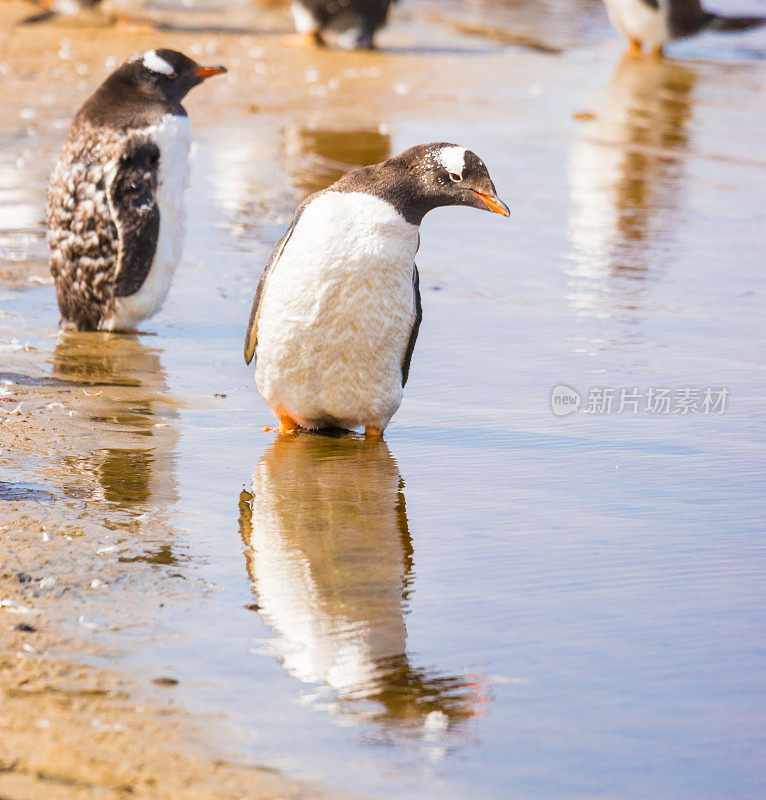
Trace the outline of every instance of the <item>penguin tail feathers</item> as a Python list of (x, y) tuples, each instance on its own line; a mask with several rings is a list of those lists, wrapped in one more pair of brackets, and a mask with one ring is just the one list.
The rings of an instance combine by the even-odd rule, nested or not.
[(730, 17), (715, 14), (707, 29), (723, 32), (735, 32), (748, 30), (758, 28), (766, 25), (766, 17)]

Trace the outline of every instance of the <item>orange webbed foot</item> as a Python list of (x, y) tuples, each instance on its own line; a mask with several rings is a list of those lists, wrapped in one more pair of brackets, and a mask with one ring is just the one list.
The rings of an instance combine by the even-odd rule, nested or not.
[(310, 32), (308, 33), (300, 33), (290, 34), (282, 38), (282, 43), (290, 47), (305, 48), (322, 47), (325, 43), (321, 36), (318, 32)]
[(290, 417), (286, 415), (280, 415), (279, 420), (280, 420), (280, 424), (276, 431), (279, 435), (291, 435), (297, 433), (302, 430), (301, 426)]
[(280, 408), (276, 413), (280, 423), (278, 427), (264, 426), (264, 432), (274, 432), (280, 435), (290, 435), (298, 433), (305, 429), (289, 415)]

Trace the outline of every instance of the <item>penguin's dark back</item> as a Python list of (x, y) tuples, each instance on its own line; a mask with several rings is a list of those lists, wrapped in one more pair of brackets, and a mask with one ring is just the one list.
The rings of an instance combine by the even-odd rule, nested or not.
[(344, 11), (349, 11), (354, 14), (377, 27), (385, 22), (389, 6), (396, 0), (350, 0), (346, 3), (340, 4), (335, 0), (300, 0), (301, 5), (308, 9), (314, 17), (324, 25), (329, 24), (335, 15)]

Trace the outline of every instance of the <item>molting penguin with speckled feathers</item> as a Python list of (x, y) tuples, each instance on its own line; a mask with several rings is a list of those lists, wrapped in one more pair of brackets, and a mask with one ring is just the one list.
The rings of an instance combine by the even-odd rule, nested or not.
[(733, 17), (705, 11), (700, 0), (603, 0), (613, 25), (625, 34), (629, 42), (628, 51), (631, 55), (639, 55), (644, 48), (654, 55), (661, 55), (665, 45), (675, 40), (686, 38), (705, 31), (736, 32), (763, 26), (766, 22), (766, 17)]
[(499, 200), (484, 162), (470, 150), (447, 142), (416, 146), (382, 163), (352, 171), (331, 186), (307, 198), (298, 209), (291, 226), (277, 244), (257, 286), (245, 342), (245, 359), (248, 364), (257, 355), (255, 373), (257, 388), (280, 421), (280, 432), (328, 428), (351, 430), (363, 426), (367, 437), (379, 437), (400, 405), (422, 316), (418, 274), (414, 260), (419, 244), (419, 226), (425, 214), (440, 206), (465, 205), (509, 216), (508, 208)]
[(222, 66), (204, 67), (177, 51), (159, 48), (133, 57), (112, 73), (76, 114), (65, 147), (52, 176), (48, 196), (47, 220), (51, 270), (55, 282), (62, 326), (82, 330), (127, 331), (158, 310), (165, 299), (183, 247), (185, 217), (184, 196), (187, 180), (190, 131), (187, 113), (180, 103), (189, 90), (211, 76), (227, 72)]
[(297, 34), (286, 39), (289, 44), (302, 46), (321, 45), (326, 44), (325, 35), (329, 32), (334, 34), (338, 45), (345, 49), (373, 49), (375, 32), (385, 24), (390, 6), (395, 0), (291, 0), (291, 7)]

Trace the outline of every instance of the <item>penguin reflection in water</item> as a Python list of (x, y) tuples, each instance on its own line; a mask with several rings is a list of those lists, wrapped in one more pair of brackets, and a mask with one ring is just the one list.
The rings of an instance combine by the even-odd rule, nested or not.
[(445, 143), (418, 145), (385, 162), (355, 170), (325, 190), (312, 195), (298, 208), (293, 223), (276, 246), (259, 282), (246, 335), (245, 359), (248, 364), (256, 354), (255, 376), (257, 387), (280, 421), (280, 432), (328, 428), (351, 430), (363, 426), (367, 437), (379, 437), (400, 404), (421, 319), (421, 305), (415, 256), (419, 245), (419, 226), (426, 213), (440, 206), (465, 205), (509, 216), (508, 208), (499, 200), (484, 162), (467, 148)]
[(445, 729), (483, 713), (488, 696), (485, 677), (449, 675), (413, 664), (407, 650), (406, 610), (412, 593), (413, 544), (408, 525), (402, 478), (385, 441), (357, 440), (308, 434), (296, 437), (277, 437), (258, 462), (252, 476), (252, 491), (241, 494), (239, 524), (245, 550), (246, 566), (260, 614), (277, 635), (272, 644), (284, 668), (297, 680), (325, 685), (333, 692), (332, 708), (339, 713), (392, 726), (422, 728), (425, 722)]
[(111, 74), (75, 116), (64, 150), (52, 176), (48, 197), (47, 221), (51, 271), (54, 277), (63, 327), (84, 330), (126, 331), (158, 310), (164, 302), (184, 244), (184, 204), (190, 136), (188, 116), (181, 102), (189, 90), (210, 76), (225, 73), (225, 67), (204, 67), (179, 52), (160, 48), (132, 58)]
[[(108, 514), (126, 512), (138, 514), (153, 508), (152, 517), (160, 529), (163, 508), (177, 499), (174, 462), (179, 433), (175, 425), (161, 424), (168, 416), (167, 376), (162, 364), (160, 351), (142, 343), (141, 338), (128, 336), (93, 336), (75, 331), (65, 331), (59, 336), (53, 355), (53, 379), (82, 394), (78, 407), (78, 417), (92, 426), (98, 447), (88, 452), (67, 454), (65, 461), (73, 475), (97, 481), (99, 489), (93, 500), (103, 499), (109, 503)], [(168, 547), (156, 541), (160, 549), (147, 551), (160, 558), (168, 555)]]

